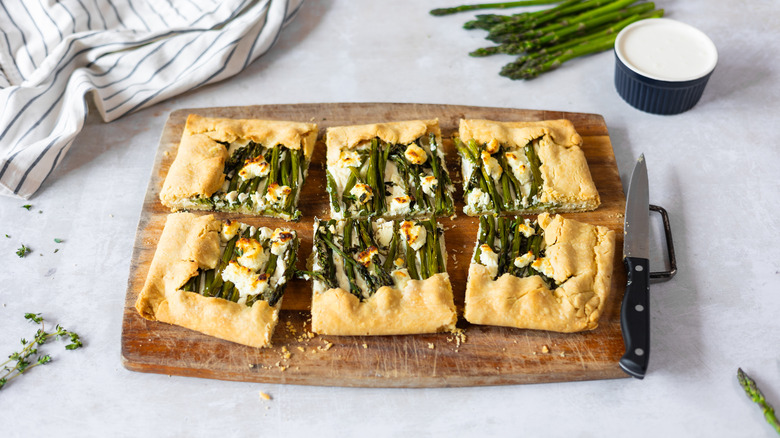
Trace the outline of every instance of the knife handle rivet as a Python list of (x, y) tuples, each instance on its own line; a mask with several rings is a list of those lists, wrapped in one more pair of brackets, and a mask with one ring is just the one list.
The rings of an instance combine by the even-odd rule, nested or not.
[(645, 311), (644, 310), (644, 309), (643, 305), (639, 304), (635, 306), (635, 310), (639, 312)]
[(638, 356), (643, 356), (644, 354), (644, 350), (640, 348), (636, 348), (634, 351), (634, 353)]
[(643, 271), (643, 266), (641, 265), (636, 265), (635, 268), (635, 270), (639, 272)]

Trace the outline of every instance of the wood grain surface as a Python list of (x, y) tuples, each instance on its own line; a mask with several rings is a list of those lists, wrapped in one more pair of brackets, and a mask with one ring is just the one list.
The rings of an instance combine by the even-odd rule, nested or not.
[[(627, 277), (621, 259), (625, 197), (603, 116), (593, 114), (452, 105), (383, 103), (328, 103), (189, 109), (172, 112), (164, 128), (138, 226), (131, 264), (123, 318), (122, 359), (125, 368), (135, 371), (241, 381), (334, 386), (378, 387), (436, 387), (495, 385), (619, 378), (626, 377), (617, 364), (624, 351), (618, 313)], [(450, 138), (457, 130), (460, 118), (480, 118), (505, 121), (521, 121), (566, 118), (572, 121), (584, 140), (583, 148), (603, 205), (594, 212), (570, 214), (566, 217), (613, 228), (617, 235), (611, 294), (596, 330), (572, 334), (509, 328), (470, 325), (460, 316), (461, 335), (449, 333), (406, 336), (352, 337), (320, 336), (310, 333), (311, 284), (295, 279), (288, 286), (271, 348), (257, 349), (217, 339), (178, 326), (144, 320), (133, 307), (143, 285), (168, 212), (157, 197), (168, 169), (175, 156), (186, 118), (191, 113), (214, 117), (257, 118), (318, 123), (320, 135), (299, 204), (303, 217), (299, 223), (231, 214), (214, 214), (220, 218), (233, 218), (253, 225), (286, 226), (296, 229), (302, 241), (297, 266), (302, 269), (311, 252), (313, 217), (327, 218), (329, 214), (324, 175), (325, 156), (324, 129), (331, 126), (435, 118), (440, 119), (448, 168), (456, 187), (456, 218), (439, 220), (444, 225), (450, 275), (458, 311), (462, 315), (467, 272), (479, 221), (463, 214), (462, 185), (459, 161)]]

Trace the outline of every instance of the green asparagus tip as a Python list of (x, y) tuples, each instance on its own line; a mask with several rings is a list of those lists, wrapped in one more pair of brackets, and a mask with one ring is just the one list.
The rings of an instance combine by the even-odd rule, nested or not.
[(775, 414), (774, 408), (766, 400), (763, 394), (758, 387), (755, 381), (751, 378), (740, 368), (738, 368), (737, 375), (738, 380), (749, 398), (760, 406), (766, 420), (775, 430), (780, 435), (780, 422)]
[(500, 53), (501, 46), (492, 46), (488, 47), (479, 48), (469, 53), (469, 56), (474, 57), (484, 57)]

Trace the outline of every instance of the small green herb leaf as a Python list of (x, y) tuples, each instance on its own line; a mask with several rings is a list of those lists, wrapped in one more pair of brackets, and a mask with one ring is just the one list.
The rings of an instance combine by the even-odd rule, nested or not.
[(63, 241), (62, 239), (56, 238), (54, 240), (55, 243), (62, 243)]
[(21, 258), (24, 257), (31, 252), (30, 248), (25, 246), (26, 245), (22, 245), (16, 252), (16, 255)]
[(25, 313), (24, 318), (36, 323), (40, 324), (43, 320), (43, 319), (40, 315), (40, 313)]
[(24, 208), (28, 210), (29, 211), (31, 209), (32, 205), (30, 204), (26, 204), (21, 207)]

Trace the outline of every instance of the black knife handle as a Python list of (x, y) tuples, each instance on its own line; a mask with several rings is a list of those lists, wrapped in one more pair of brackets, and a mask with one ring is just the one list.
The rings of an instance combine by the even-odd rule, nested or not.
[(650, 351), (650, 320), (649, 297), (649, 259), (626, 257), (624, 261), (627, 272), (627, 286), (621, 309), (621, 326), (626, 352), (619, 362), (620, 367), (628, 374), (639, 379), (643, 378), (647, 369)]

